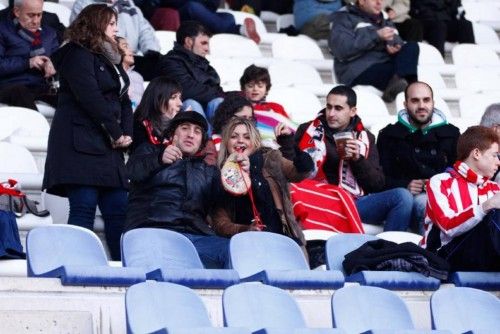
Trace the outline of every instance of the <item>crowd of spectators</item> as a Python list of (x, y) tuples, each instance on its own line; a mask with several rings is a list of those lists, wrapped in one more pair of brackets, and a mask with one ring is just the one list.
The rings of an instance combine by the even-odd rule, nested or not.
[[(120, 259), (119, 240), (123, 231), (144, 227), (167, 228), (183, 234), (193, 242), (207, 268), (228, 268), (227, 250), (229, 237), (243, 231), (268, 231), (288, 236), (305, 248), (306, 242), (302, 231), (308, 214), (317, 214), (330, 230), (364, 233), (361, 223), (383, 225), (384, 231), (413, 231), (425, 235), (424, 245), (450, 261), (455, 268), (498, 270), (499, 237), (490, 238), (500, 207), (498, 183), (489, 180), (498, 176), (498, 104), (488, 108), (481, 127), (472, 127), (462, 135), (434, 105), (433, 88), (417, 79), (418, 43), (423, 37), (443, 52), (444, 39), (473, 43), (458, 1), (443, 1), (447, 16), (428, 17), (428, 2), (360, 0), (342, 7), (341, 1), (294, 1), (297, 28), (316, 38), (328, 38), (339, 83), (327, 94), (323, 110), (317, 110), (317, 117), (297, 127), (280, 104), (265, 100), (272, 85), (268, 70), (251, 64), (241, 75), (239, 92), (224, 92), (218, 74), (207, 59), (212, 33), (238, 33), (260, 43), (254, 21), (237, 25), (232, 14), (217, 12), (218, 1), (151, 1), (150, 6), (177, 8), (181, 19), (173, 49), (162, 56), (152, 27), (132, 0), (76, 0), (63, 42), (51, 23), (44, 21), (43, 0), (14, 0), (12, 7), (1, 13), (0, 32), (0, 102), (36, 109), (35, 100), (48, 99), (56, 108), (50, 131), (43, 187), (50, 193), (69, 198), (70, 209), (68, 223), (92, 229), (97, 206), (104, 217), (107, 242), (113, 259)], [(397, 121), (381, 130), (377, 141), (358, 115), (355, 85), (371, 85), (383, 91), (383, 99), (389, 103), (404, 90), (404, 109), (399, 111)], [(316, 204), (312, 192), (341, 200), (328, 202), (329, 214), (306, 210)], [(231, 5), (256, 14), (265, 7), (258, 1), (235, 1)], [(463, 238), (485, 245), (480, 253), (489, 260), (479, 261), (462, 242)], [(299, 214), (293, 203), (300, 203), (306, 214)], [(433, 40), (438, 34), (433, 29), (444, 31), (444, 38)], [(439, 15), (441, 7), (430, 12)], [(144, 91), (144, 80), (151, 81)]]

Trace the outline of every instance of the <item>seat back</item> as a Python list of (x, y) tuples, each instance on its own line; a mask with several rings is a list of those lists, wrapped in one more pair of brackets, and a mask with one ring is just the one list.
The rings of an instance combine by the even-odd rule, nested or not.
[(484, 44), (491, 45), (500, 44), (500, 40), (498, 36), (493, 28), (487, 25), (478, 23), (473, 23), (473, 27), (475, 42), (479, 45)]
[(472, 44), (459, 44), (453, 47), (452, 52), (453, 63), (458, 66), (462, 67), (467, 66), (487, 67), (492, 66), (500, 67), (500, 60), (496, 52), (486, 47), (480, 45)]
[(272, 81), (274, 87), (287, 86), (292, 86), (296, 84), (303, 84), (320, 85), (322, 84), (322, 80), (315, 68), (308, 64), (292, 61), (281, 61), (272, 63), (268, 68)]
[(18, 127), (13, 134), (21, 136), (32, 137), (44, 137), (48, 136), (49, 131), (50, 127), (46, 118), (38, 112), (34, 110), (26, 108), (6, 106), (7, 107), (0, 107), (0, 119), (9, 118), (13, 118), (17, 123)]
[(463, 67), (458, 69), (455, 75), (455, 79), (457, 88), (470, 91), (471, 93), (476, 92), (481, 92), (498, 91), (498, 83), (500, 79), (500, 74), (492, 69), (484, 68)]
[(43, 8), (43, 10), (48, 12), (55, 13), (58, 17), (60, 22), (66, 27), (68, 27), (70, 23), (71, 10), (67, 7), (61, 4), (52, 2), (44, 1)]
[(10, 143), (6, 142), (0, 142), (0, 173), (23, 173), (38, 174), (38, 169), (35, 160), (33, 156), (25, 147)]
[(224, 320), (224, 325), (228, 327), (244, 327), (249, 329), (253, 332), (267, 327), (293, 329), (306, 327), (303, 316), (296, 302), (289, 293), (281, 289), (259, 283), (252, 282), (234, 285), (225, 290), (222, 297)]
[(247, 277), (264, 270), (310, 270), (302, 251), (296, 242), (290, 238), (279, 234), (268, 232), (243, 232), (232, 237), (230, 241), (230, 257), (232, 266), (239, 274), (241, 278)]
[(366, 234), (340, 234), (333, 236), (327, 240), (325, 249), (326, 253), (326, 261), (327, 269), (332, 270), (339, 270), (345, 273), (342, 263), (344, 261), (345, 255), (358, 248), (366, 242), (379, 239), (375, 236)]
[(86, 229), (80, 227), (69, 225), (50, 225), (52, 226), (37, 227), (29, 232), (26, 241), (28, 272), (28, 276), (42, 276), (47, 273), (62, 266), (68, 265), (75, 266), (107, 266), (108, 264), (104, 249), (102, 244), (98, 237), (92, 232)]
[(258, 46), (251, 40), (242, 36), (233, 34), (215, 34), (210, 40), (210, 56), (220, 58), (261, 58), (262, 54)]
[(490, 105), (495, 103), (499, 103), (500, 99), (500, 92), (494, 94), (486, 94), (482, 93), (470, 94), (465, 95), (460, 98), (459, 103), (460, 114), (461, 118), (466, 118), (473, 119), (475, 124), (479, 124), (482, 116), (486, 108)]
[(240, 90), (240, 85), (239, 81), (245, 69), (253, 63), (250, 59), (218, 58), (210, 58), (210, 64), (217, 72), (220, 78), (222, 88), (223, 87), (231, 87), (229, 89)]
[(147, 228), (140, 228), (126, 232), (122, 237), (121, 244), (123, 265), (129, 267), (155, 268), (182, 269), (204, 269), (203, 265), (196, 250), (191, 241), (181, 234), (176, 232), (165, 229)]
[(310, 60), (315, 59), (323, 60), (324, 58), (323, 54), (320, 48), (316, 42), (312, 39), (306, 36), (301, 36), (293, 37), (288, 36), (276, 39), (272, 44), (272, 50), (273, 58), (297, 60), (306, 59)]
[(175, 31), (157, 30), (156, 29), (155, 34), (155, 35), (159, 42), (160, 46), (160, 53), (165, 54), (174, 48), (174, 43), (176, 40), (176, 35)]
[[(452, 118), (452, 114), (448, 105), (444, 99), (439, 96), (435, 95), (433, 97), (434, 101), (434, 105), (438, 110), (442, 111), (449, 123)], [(404, 105), (404, 92), (402, 92), (397, 95), (396, 100), (396, 109), (398, 112), (403, 109), (405, 108)], [(397, 118), (398, 117), (393, 118), (396, 120)]]
[(444, 65), (445, 63), (443, 58), (441, 54), (438, 49), (431, 45), (426, 43), (418, 42), (419, 48), (419, 54), (418, 65)]
[(430, 302), (431, 310), (432, 327), (435, 329), (449, 330), (454, 333), (462, 333), (482, 329), (486, 333), (492, 333), (498, 331), (500, 327), (500, 302), (497, 297), (487, 292), (476, 289), (464, 287), (451, 287), (453, 288), (440, 289), (432, 294)]
[(282, 29), (288, 28), (290, 26), (295, 26), (295, 22), (294, 15), (292, 14), (284, 14), (278, 16), (276, 22), (276, 31), (279, 32), (281, 28)]
[(309, 121), (315, 118), (318, 112), (323, 108), (317, 96), (310, 92), (292, 87), (277, 87), (271, 89), (267, 97), (267, 100), (281, 104), (291, 119), (298, 124)]
[(334, 327), (343, 329), (348, 333), (362, 333), (373, 329), (392, 330), (410, 330), (415, 328), (410, 313), (404, 301), (394, 293), (388, 290), (376, 287), (364, 286), (351, 286), (342, 288), (334, 292), (332, 299), (332, 318)]
[(212, 327), (205, 305), (199, 296), (192, 290), (186, 287), (170, 283), (149, 281), (143, 283), (135, 284), (127, 290), (125, 297), (125, 301), (127, 328), (128, 333), (151, 333), (165, 328), (169, 329), (199, 327)]

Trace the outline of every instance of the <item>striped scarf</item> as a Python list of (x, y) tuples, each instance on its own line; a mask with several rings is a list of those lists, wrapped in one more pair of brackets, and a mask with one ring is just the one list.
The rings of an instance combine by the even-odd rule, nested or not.
[(14, 18), (13, 21), (16, 27), (18, 35), (24, 40), (30, 43), (30, 58), (35, 56), (44, 55), (46, 51), (43, 46), (43, 43), (41, 37), (41, 29), (39, 29), (35, 32), (32, 32), (22, 27), (17, 18)]

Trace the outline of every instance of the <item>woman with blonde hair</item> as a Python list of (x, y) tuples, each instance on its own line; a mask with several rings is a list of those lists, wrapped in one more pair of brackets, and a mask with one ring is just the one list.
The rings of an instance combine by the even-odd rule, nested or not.
[[(221, 171), (223, 184), (226, 191), (221, 198), (213, 215), (213, 229), (220, 235), (228, 237), (240, 232), (252, 230), (262, 230), (286, 235), (297, 241), (301, 246), (305, 246), (305, 240), (301, 229), (294, 217), (290, 200), (289, 182), (297, 182), (305, 178), (313, 168), (313, 162), (309, 155), (303, 152), (297, 152), (296, 158), (292, 161), (285, 159), (279, 151), (262, 146), (260, 134), (251, 120), (240, 118), (232, 118), (223, 129), (218, 161)], [(237, 175), (239, 171), (241, 178)]]
[(120, 259), (120, 239), (125, 219), (128, 181), (125, 170), (124, 151), (132, 143), (132, 113), (131, 104), (127, 92), (129, 80), (121, 64), (121, 57), (116, 40), (117, 28), (117, 13), (111, 8), (104, 4), (86, 6), (66, 31), (66, 44), (55, 53), (52, 59), (59, 75), (60, 87), (57, 106), (49, 135), (48, 148), (43, 187), (47, 192), (61, 196), (68, 197), (70, 208), (68, 223), (93, 230), (96, 207), (99, 207), (105, 222), (105, 232), (112, 259), (116, 260)]

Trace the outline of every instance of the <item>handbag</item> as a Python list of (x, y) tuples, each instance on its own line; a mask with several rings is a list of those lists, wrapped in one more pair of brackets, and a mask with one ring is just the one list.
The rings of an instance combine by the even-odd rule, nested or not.
[(19, 190), (17, 181), (9, 178), (8, 182), (0, 183), (0, 210), (2, 210), (14, 213), (16, 217), (21, 217), (28, 213), (34, 214), (36, 216), (41, 217), (45, 217), (49, 215), (49, 211), (45, 210), (38, 210), (37, 206), (38, 202), (35, 201), (28, 198), (23, 192)]

